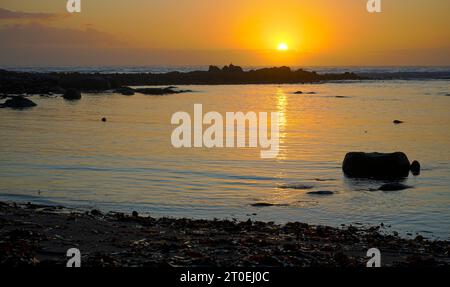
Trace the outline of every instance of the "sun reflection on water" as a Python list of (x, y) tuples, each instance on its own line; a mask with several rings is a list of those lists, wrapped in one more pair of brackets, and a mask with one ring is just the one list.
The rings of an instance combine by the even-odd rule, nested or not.
[(284, 89), (279, 88), (276, 93), (276, 108), (279, 115), (279, 119), (278, 123), (279, 129), (279, 141), (280, 139), (279, 153), (277, 158), (278, 160), (282, 160), (286, 159), (287, 154), (285, 149), (284, 147), (287, 135), (287, 131), (286, 130), (288, 121), (287, 114), (288, 97), (284, 91), (282, 90)]

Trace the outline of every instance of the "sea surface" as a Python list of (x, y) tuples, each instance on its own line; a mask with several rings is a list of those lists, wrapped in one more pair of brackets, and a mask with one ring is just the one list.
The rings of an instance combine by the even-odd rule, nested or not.
[[(383, 224), (407, 237), (419, 233), (430, 238), (450, 239), (450, 80), (422, 80), (364, 81), (300, 85), (179, 86), (183, 89), (191, 89), (192, 93), (161, 96), (102, 94), (84, 94), (81, 101), (69, 102), (59, 98), (31, 96), (38, 106), (24, 111), (0, 109), (0, 200), (64, 205), (77, 208), (121, 211), (171, 217), (247, 219), (280, 222), (292, 221), (339, 226), (343, 224)], [(216, 111), (223, 115), (227, 112), (267, 112), (276, 111), (280, 113), (280, 148), (278, 158), (261, 160), (259, 148), (221, 149), (192, 148), (176, 149), (171, 144), (171, 135), (175, 126), (171, 124), (171, 116), (179, 110), (193, 114), (194, 104), (203, 104), (203, 112)], [(348, 179), (341, 171), (342, 160), (348, 151), (405, 152), (411, 160), (419, 160), (423, 168), (420, 176), (407, 178), (403, 183), (415, 187), (408, 190), (393, 192), (374, 191), (386, 181)], [(321, 190), (334, 191), (332, 196), (314, 196), (307, 193)], [(280, 188), (284, 185), (311, 185), (310, 190)], [(275, 204), (271, 207), (255, 207), (251, 205), (260, 202)], [(404, 124), (394, 125), (392, 120), (403, 120)], [(293, 94), (300, 90), (306, 94)]]

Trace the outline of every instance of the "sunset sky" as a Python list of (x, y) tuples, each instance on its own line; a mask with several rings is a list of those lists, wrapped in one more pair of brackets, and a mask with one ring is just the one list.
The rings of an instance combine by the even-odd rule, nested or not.
[[(130, 0), (124, 1), (102, 0), (82, 0), (82, 13), (74, 14), (66, 13), (66, 0), (2, 0), (0, 4), (0, 66), (24, 66), (155, 65), (188, 65), (227, 64), (231, 62), (242, 65), (264, 66), (271, 65), (309, 66), (362, 65), (450, 65), (450, 0), (382, 0), (383, 13), (371, 14), (366, 11), (366, 0), (223, 0)], [(276, 50), (282, 42), (290, 48), (286, 51)]]

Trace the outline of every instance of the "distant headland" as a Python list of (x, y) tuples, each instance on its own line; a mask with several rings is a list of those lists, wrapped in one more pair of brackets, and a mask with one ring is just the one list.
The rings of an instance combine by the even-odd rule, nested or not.
[(353, 73), (335, 73), (319, 74), (313, 71), (306, 71), (302, 69), (292, 70), (288, 67), (265, 68), (245, 71), (241, 67), (231, 64), (222, 68), (211, 65), (207, 71), (153, 73), (111, 73), (107, 74), (93, 73), (42, 73), (16, 72), (0, 70), (0, 93), (7, 94), (59, 94), (70, 88), (78, 89), (83, 92), (100, 92), (127, 86), (139, 86), (146, 85), (150, 86), (165, 85), (218, 85), (241, 84), (281, 84), (312, 83), (332, 81), (355, 80), (365, 79)]

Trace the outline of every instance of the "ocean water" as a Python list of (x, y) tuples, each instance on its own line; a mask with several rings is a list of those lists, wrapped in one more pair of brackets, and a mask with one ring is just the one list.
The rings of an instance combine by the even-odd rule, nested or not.
[[(343, 224), (386, 224), (403, 234), (419, 232), (427, 237), (447, 239), (450, 235), (450, 81), (436, 80), (410, 81), (372, 81), (295, 85), (179, 86), (183, 89), (192, 89), (192, 93), (163, 96), (100, 94), (84, 94), (82, 101), (68, 102), (61, 98), (31, 97), (39, 106), (23, 111), (0, 109), (0, 200), (60, 204), (78, 208), (110, 210), (130, 212), (134, 210), (154, 216), (243, 219), (283, 222), (295, 221), (336, 226)], [(260, 159), (259, 149), (174, 149), (170, 140), (174, 127), (170, 122), (172, 114), (178, 111), (193, 113), (193, 104), (203, 104), (203, 110), (220, 112), (279, 111), (281, 138), (279, 156), (274, 159)], [(423, 168), (421, 176), (408, 178), (403, 182), (415, 188), (396, 192), (368, 191), (383, 185), (384, 181), (348, 179), (341, 171), (342, 160), (348, 151), (405, 152), (411, 160), (419, 160)], [(281, 189), (284, 184), (313, 185), (312, 190)], [(306, 192), (319, 190), (335, 191), (332, 196), (311, 196)], [(278, 206), (259, 208), (251, 205), (258, 202), (272, 203)], [(317, 93), (297, 95), (292, 93), (299, 90)], [(404, 120), (403, 125), (393, 125), (392, 120)], [(103, 117), (109, 119), (105, 124), (99, 120)]]

